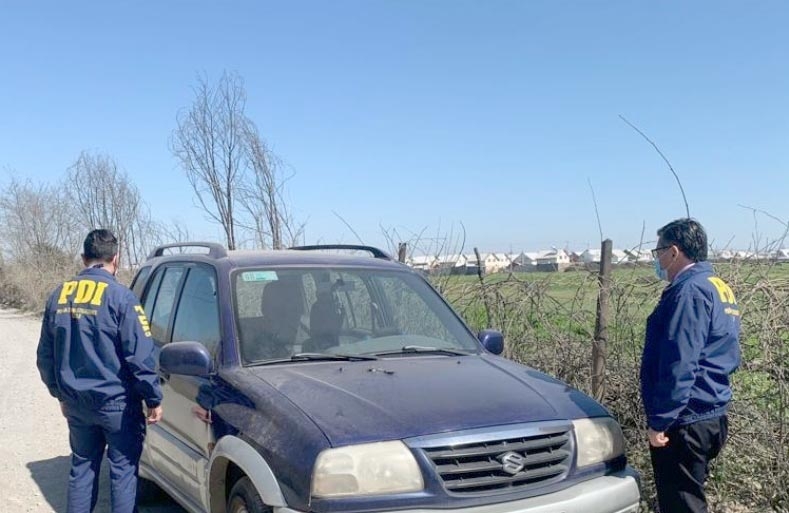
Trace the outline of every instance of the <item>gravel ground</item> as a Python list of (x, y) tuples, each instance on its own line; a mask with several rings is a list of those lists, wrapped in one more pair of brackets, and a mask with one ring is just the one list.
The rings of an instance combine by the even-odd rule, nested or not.
[[(59, 513), (65, 511), (66, 487), (69, 469), (68, 429), (57, 403), (49, 394), (39, 377), (35, 362), (41, 319), (12, 310), (0, 310), (0, 355), (0, 438), (6, 443), (0, 444), (0, 511), (7, 513)], [(140, 508), (140, 513), (184, 513), (184, 510), (164, 495), (160, 501)], [(102, 468), (100, 495), (95, 513), (109, 513), (109, 483), (106, 461)]]

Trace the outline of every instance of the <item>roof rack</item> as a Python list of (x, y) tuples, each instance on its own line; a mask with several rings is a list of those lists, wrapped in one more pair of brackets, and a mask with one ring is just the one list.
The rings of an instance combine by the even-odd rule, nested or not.
[(221, 258), (227, 256), (227, 251), (225, 247), (218, 243), (210, 242), (183, 242), (181, 243), (173, 243), (161, 245), (157, 247), (149, 254), (148, 258), (150, 259), (164, 255), (164, 251), (168, 249), (181, 248), (191, 248), (196, 247), (207, 248), (208, 250), (207, 256), (211, 258)]
[(379, 259), (392, 260), (391, 256), (376, 247), (364, 245), (340, 244), (329, 244), (327, 245), (311, 245), (290, 247), (289, 249), (294, 250), (310, 251), (313, 250), (351, 250), (366, 251), (372, 254), (373, 257)]

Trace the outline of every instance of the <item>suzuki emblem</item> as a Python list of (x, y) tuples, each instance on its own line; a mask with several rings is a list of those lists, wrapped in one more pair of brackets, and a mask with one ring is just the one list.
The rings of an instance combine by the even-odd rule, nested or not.
[(497, 458), (502, 464), (502, 470), (512, 475), (514, 475), (523, 470), (526, 464), (526, 458), (522, 455), (515, 452), (509, 451), (498, 456)]

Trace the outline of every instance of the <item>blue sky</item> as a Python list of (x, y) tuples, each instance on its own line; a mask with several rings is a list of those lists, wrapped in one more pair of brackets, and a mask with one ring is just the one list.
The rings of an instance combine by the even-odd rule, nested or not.
[(178, 111), (191, 105), (199, 73), (215, 81), (225, 69), (243, 76), (248, 97), (247, 111), (272, 149), (289, 167), (288, 199), (295, 216), (306, 224), (306, 242), (359, 242), (347, 224), (367, 243), (385, 245), (382, 229), (429, 238), (465, 232), (466, 246), (488, 251), (534, 250), (555, 246), (579, 249), (599, 246), (600, 237), (589, 185), (590, 179), (599, 204), (603, 233), (619, 248), (638, 244), (643, 227), (650, 242), (657, 227), (684, 214), (684, 205), (674, 179), (652, 147), (617, 117), (626, 116), (659, 145), (681, 177), (693, 216), (702, 222), (718, 246), (751, 247), (756, 233), (764, 240), (781, 237), (783, 225), (739, 206), (748, 205), (789, 221), (789, 4), (782, 2), (415, 1), (332, 1), (4, 2), (0, 12), (0, 171), (41, 181), (57, 181), (84, 149), (111, 154), (132, 179), (157, 218), (185, 223), (197, 237), (221, 240), (220, 233), (195, 206), (187, 180), (167, 147)]

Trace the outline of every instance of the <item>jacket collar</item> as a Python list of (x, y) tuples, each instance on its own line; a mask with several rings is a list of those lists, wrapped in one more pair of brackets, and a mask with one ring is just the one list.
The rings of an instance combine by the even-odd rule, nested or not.
[(108, 278), (114, 280), (117, 278), (105, 269), (101, 267), (88, 267), (79, 272), (78, 276), (92, 276)]
[(698, 262), (678, 274), (668, 287), (669, 288), (684, 282), (699, 274), (713, 274), (713, 269), (711, 263), (708, 261), (701, 261), (703, 262)]

